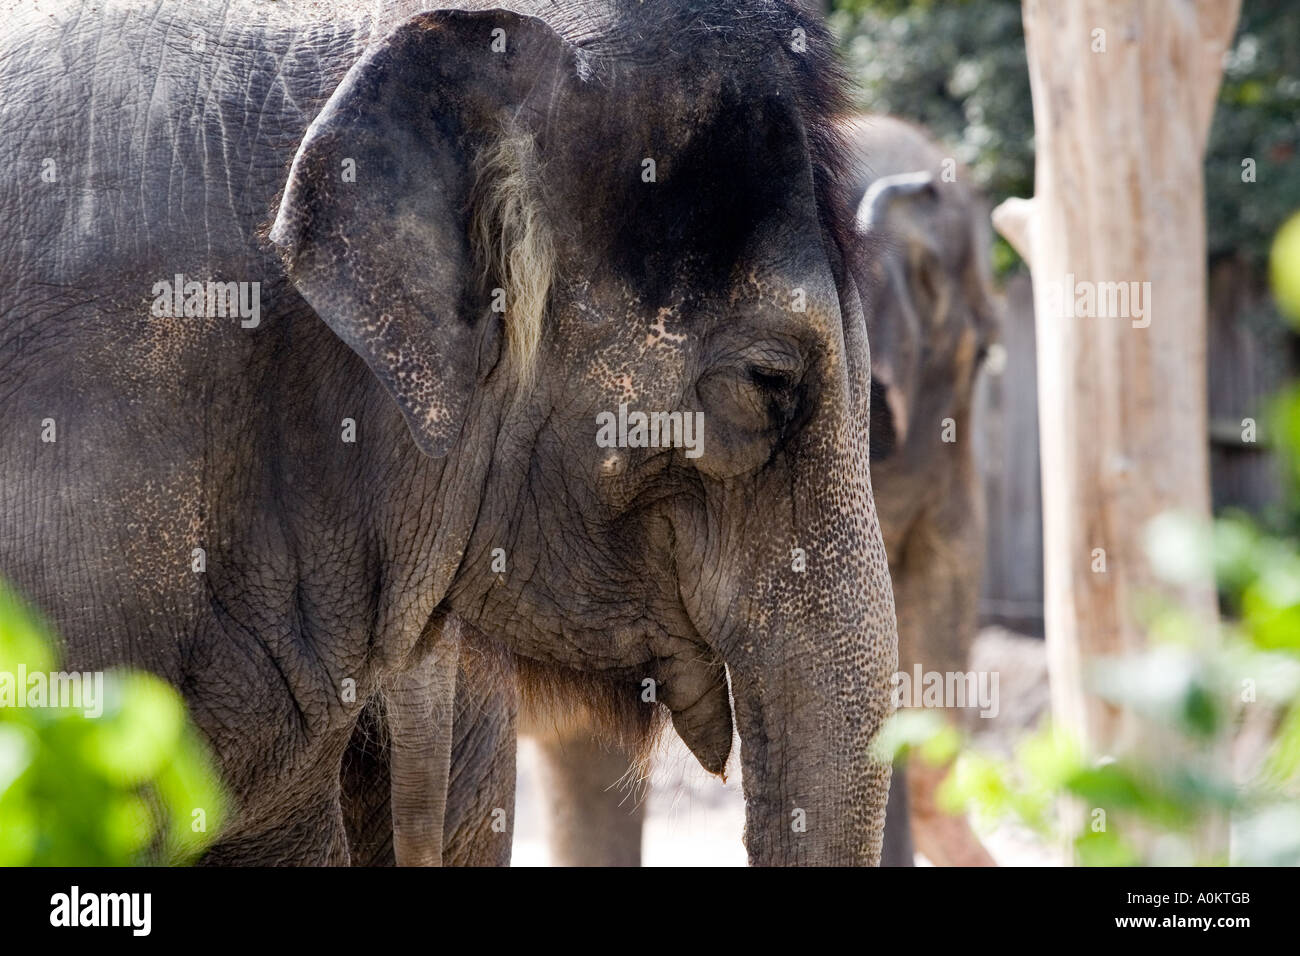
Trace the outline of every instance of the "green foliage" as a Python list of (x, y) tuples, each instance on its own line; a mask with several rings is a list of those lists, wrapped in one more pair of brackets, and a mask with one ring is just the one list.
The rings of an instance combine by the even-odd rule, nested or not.
[[(1300, 208), (1300, 5), (1275, 3), (1270, 0), (1245, 0), (1234, 44), (1225, 61), (1224, 77), (1206, 154), (1206, 196), (1209, 252), (1213, 256), (1237, 252), (1259, 265), (1268, 253), (1269, 238), (1275, 234), (1289, 211)], [(1243, 159), (1255, 161), (1255, 183), (1243, 182)]]
[[(1011, 759), (973, 747), (934, 713), (899, 712), (877, 740), (880, 757), (899, 757), (913, 748), (919, 758), (938, 765), (951, 761), (951, 769), (939, 792), (940, 805), (950, 813), (973, 812), (978, 824), (988, 828), (1010, 818), (1031, 828), (1050, 844), (1072, 841), (1078, 861), (1084, 865), (1221, 864), (1228, 860), (1206, 854), (1200, 847), (1204, 834), (1230, 818), (1234, 823), (1233, 864), (1300, 866), (1300, 649), (1277, 650), (1260, 646), (1255, 619), (1228, 626), (1222, 642), (1155, 643), (1146, 653), (1104, 661), (1092, 674), (1092, 690), (1138, 718), (1146, 748), (1105, 760), (1088, 759), (1076, 742), (1049, 724), (1020, 740)], [(1272, 734), (1245, 780), (1235, 778), (1226, 754), (1248, 725)], [(1072, 801), (1082, 817), (1058, 814), (1062, 801)], [(1067, 832), (1067, 818), (1082, 821)], [(897, 724), (911, 725), (900, 735)]]
[(838, 3), (830, 22), (841, 40), (850, 73), (860, 85), (859, 105), (865, 110), (887, 113), (918, 122), (953, 148), (955, 157), (970, 169), (978, 184), (996, 198), (1032, 195), (1033, 159), (1033, 118), (1019, 0), (988, 0), (979, 3), (936, 0), (926, 3), (906, 3), (893, 0), (860, 0)]
[(1295, 214), (1283, 225), (1275, 241), (1270, 259), (1270, 277), (1278, 307), (1295, 327), (1300, 327), (1300, 214)]
[(44, 628), (10, 591), (0, 584), (0, 680), (8, 680), (10, 700), (0, 700), (0, 865), (129, 865), (155, 862), (184, 863), (197, 858), (220, 827), (224, 803), (208, 751), (188, 720), (181, 697), (168, 684), (148, 674), (131, 672), (105, 674), (101, 707), (16, 706), (14, 695), (27, 693), (27, 683), (18, 684), (17, 675), (47, 674), (58, 669), (53, 645)]
[[(890, 720), (877, 738), (877, 755), (888, 760), (912, 751), (923, 760), (952, 766), (938, 796), (948, 812), (971, 812), (987, 825), (1014, 818), (1057, 846), (1072, 841), (1077, 860), (1086, 865), (1222, 864), (1230, 861), (1205, 850), (1205, 835), (1229, 821), (1232, 828), (1231, 863), (1245, 865), (1300, 865), (1300, 542), (1267, 534), (1244, 516), (1227, 516), (1208, 527), (1167, 514), (1147, 528), (1147, 550), (1152, 569), (1175, 589), (1215, 577), (1229, 616), (1223, 621), (1200, 620), (1174, 602), (1154, 605), (1145, 624), (1150, 644), (1143, 652), (1098, 661), (1089, 674), (1090, 691), (1115, 705), (1136, 730), (1128, 749), (1101, 760), (1049, 726), (1021, 740), (1010, 759), (974, 749), (936, 714), (903, 711)], [(1300, 391), (1298, 387), (1279, 400), (1277, 439), (1293, 475), (1292, 493), (1300, 496)], [(1273, 250), (1273, 277), (1300, 274), (1300, 246), (1285, 229)], [(1061, 805), (1071, 805), (1082, 814), (1058, 814)]]
[[(1014, 196), (1032, 196), (1034, 151), (1032, 109), (1019, 0), (839, 0), (830, 22), (843, 44), (850, 70), (861, 85), (860, 107), (917, 121), (946, 143), (995, 202)], [(1235, 41), (1226, 62), (1223, 83), (1207, 149), (1205, 169), (1209, 253), (1213, 256), (1236, 253), (1259, 266), (1285, 213), (1300, 205), (1300, 5), (1245, 0)], [(1008, 246), (995, 249), (995, 263), (1001, 272), (1017, 261)], [(1243, 183), (1243, 159), (1254, 159), (1255, 183)]]

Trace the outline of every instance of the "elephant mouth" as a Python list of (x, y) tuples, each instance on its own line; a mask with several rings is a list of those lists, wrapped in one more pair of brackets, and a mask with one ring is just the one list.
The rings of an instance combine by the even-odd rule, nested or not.
[(659, 701), (671, 711), (674, 730), (708, 773), (725, 777), (725, 770), (732, 748), (734, 717), (727, 669), (721, 657), (701, 639), (675, 642), (670, 652), (659, 657), (656, 680), (659, 690)]

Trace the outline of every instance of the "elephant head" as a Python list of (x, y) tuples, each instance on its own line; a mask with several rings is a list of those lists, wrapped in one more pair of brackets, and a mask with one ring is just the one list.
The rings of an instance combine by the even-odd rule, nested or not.
[(724, 772), (738, 728), (747, 804), (746, 846), (754, 863), (865, 864), (878, 860), (889, 769), (871, 758), (868, 743), (887, 713), (897, 647), (891, 589), (868, 476), (869, 365), (863, 297), (845, 257), (853, 238), (840, 188), (843, 171), (834, 118), (843, 108), (826, 33), (793, 4), (602, 3), (515, 3), (516, 11), (436, 12), (413, 17), (371, 48), (340, 84), (299, 148), (272, 234), (297, 289), (325, 322), (362, 357), (403, 412), (418, 449), (441, 462), (435, 514), (470, 531), (441, 550), (448, 570), (444, 606), (522, 657), (569, 674), (634, 713), (666, 705), (678, 733), (710, 772)]

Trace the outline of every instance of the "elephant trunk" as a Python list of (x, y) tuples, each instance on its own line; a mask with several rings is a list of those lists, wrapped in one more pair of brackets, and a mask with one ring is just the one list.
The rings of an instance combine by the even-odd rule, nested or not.
[(762, 661), (763, 654), (741, 652), (730, 665), (736, 722), (739, 730), (746, 805), (746, 846), (752, 865), (878, 866), (891, 767), (872, 758), (869, 744), (889, 710), (888, 681), (892, 668), (892, 635), (875, 634), (867, 627), (842, 627), (795, 635), (791, 640), (768, 645), (785, 649), (778, 660)]
[[(830, 334), (842, 330), (844, 363), (828, 361), (800, 385), (820, 396), (816, 408), (795, 404), (807, 418), (783, 437), (770, 461), (757, 472), (722, 482), (717, 513), (734, 517), (716, 540), (690, 533), (696, 525), (680, 522), (678, 565), (687, 614), (728, 668), (735, 726), (739, 732), (746, 804), (746, 848), (755, 865), (878, 865), (880, 857), (891, 766), (872, 757), (871, 743), (892, 708), (892, 678), (897, 666), (897, 628), (888, 565), (873, 499), (869, 466), (870, 359), (860, 301), (851, 282), (837, 292), (840, 309), (820, 313)], [(678, 730), (689, 723), (670, 700)]]
[(840, 434), (832, 442), (846, 453), (822, 471), (822, 480), (831, 482), (829, 493), (804, 469), (795, 477), (795, 521), (774, 536), (792, 557), (784, 566), (767, 553), (749, 577), (752, 583), (742, 609), (741, 633), (724, 646), (739, 733), (747, 810), (746, 843), (751, 863), (761, 865), (879, 865), (890, 774), (890, 764), (872, 758), (871, 742), (893, 709), (892, 678), (897, 666), (897, 627), (887, 561), (872, 503), (864, 436)]

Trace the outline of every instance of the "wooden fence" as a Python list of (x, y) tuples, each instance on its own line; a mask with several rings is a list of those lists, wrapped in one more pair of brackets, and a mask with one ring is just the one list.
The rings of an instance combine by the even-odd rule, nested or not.
[[(981, 596), (981, 621), (1036, 635), (1043, 634), (1043, 565), (1034, 322), (1031, 284), (1027, 276), (1016, 275), (1006, 285), (1001, 337), (1004, 360), (985, 370), (976, 391), (976, 454), (985, 485), (987, 529), (986, 559)], [(1226, 260), (1211, 267), (1208, 344), (1211, 484), (1215, 513), (1234, 508), (1260, 515), (1279, 499), (1278, 463), (1269, 449), (1266, 411), (1269, 399), (1295, 371), (1289, 336), (1272, 312), (1258, 276), (1237, 260)], [(1255, 420), (1254, 442), (1242, 419)]]

